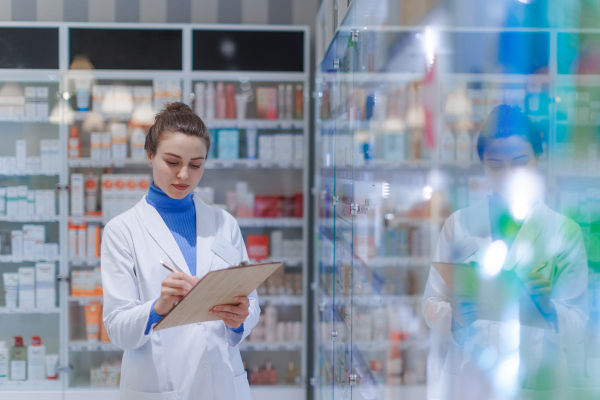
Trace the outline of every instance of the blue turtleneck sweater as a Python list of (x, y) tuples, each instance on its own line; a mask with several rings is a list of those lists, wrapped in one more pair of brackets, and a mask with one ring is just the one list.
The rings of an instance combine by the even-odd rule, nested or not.
[[(192, 276), (196, 276), (196, 211), (191, 192), (184, 199), (174, 199), (170, 197), (159, 188), (152, 181), (146, 200), (148, 204), (155, 208), (171, 232), (183, 255)], [(160, 321), (163, 316), (158, 315), (154, 309), (154, 305), (158, 299), (152, 304), (149, 321), (145, 332), (146, 336), (149, 332), (152, 325)], [(228, 329), (237, 334), (243, 333), (243, 325), (236, 329)], [(237, 340), (241, 339), (241, 335), (233, 335)]]

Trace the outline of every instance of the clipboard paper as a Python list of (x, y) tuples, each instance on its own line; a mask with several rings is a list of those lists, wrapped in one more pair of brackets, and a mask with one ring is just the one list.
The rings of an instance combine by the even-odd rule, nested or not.
[(501, 322), (514, 318), (518, 315), (519, 321), (521, 325), (545, 329), (552, 329), (540, 312), (528, 293), (523, 282), (513, 270), (501, 270), (495, 277), (482, 277), (481, 269), (476, 266), (463, 264), (441, 263), (431, 263), (455, 296), (462, 296), (470, 298), (475, 302), (485, 306), (487, 310), (482, 314), (481, 319)]
[(216, 305), (236, 305), (234, 297), (245, 297), (250, 294), (281, 266), (280, 261), (275, 263), (253, 264), (228, 268), (209, 272), (200, 280), (164, 318), (155, 325), (154, 331), (195, 323), (221, 320), (208, 312)]

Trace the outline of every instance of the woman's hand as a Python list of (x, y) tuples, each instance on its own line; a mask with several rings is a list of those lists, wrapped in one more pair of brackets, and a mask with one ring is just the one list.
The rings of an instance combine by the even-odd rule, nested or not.
[(544, 277), (541, 273), (535, 271), (525, 276), (523, 281), (527, 290), (535, 304), (536, 304), (542, 313), (547, 315), (554, 311), (554, 306), (550, 299), (552, 289), (550, 281)]
[(198, 281), (198, 277), (194, 276), (193, 277), (183, 272), (176, 272), (168, 275), (166, 279), (162, 282), (161, 289), (161, 295), (154, 305), (154, 309), (157, 314), (163, 316), (173, 309), (176, 304), (189, 292)]
[(462, 328), (470, 326), (474, 322), (479, 319), (481, 314), (486, 308), (480, 304), (476, 303), (473, 299), (466, 297), (460, 296), (452, 298), (452, 315), (457, 324)]
[(230, 328), (235, 329), (239, 328), (248, 316), (249, 314), (249, 301), (248, 297), (237, 297), (233, 300), (240, 302), (237, 306), (231, 305), (219, 305), (215, 307), (209, 312), (219, 318), (224, 322), (226, 326)]

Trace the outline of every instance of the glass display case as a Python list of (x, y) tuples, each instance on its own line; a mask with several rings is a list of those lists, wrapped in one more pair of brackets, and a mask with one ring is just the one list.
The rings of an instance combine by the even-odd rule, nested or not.
[[(596, 370), (598, 333), (595, 186), (598, 153), (597, 88), (600, 77), (590, 56), (597, 48), (593, 38), (598, 26), (586, 26), (594, 35), (567, 30), (580, 22), (566, 22), (536, 6), (518, 3), (498, 5), (499, 16), (477, 7), (466, 14), (460, 2), (421, 2), (412, 8), (409, 1), (353, 1), (315, 70), (314, 324), (315, 343), (312, 382), (316, 399), (593, 398), (599, 394), (600, 378)], [(515, 149), (500, 146), (500, 160), (488, 156), (494, 147), (513, 136), (527, 148), (527, 158), (504, 159)], [(533, 273), (550, 294), (542, 300), (530, 283)], [(327, 2), (323, 2), (317, 33), (323, 35)], [(532, 355), (531, 349), (545, 348), (548, 359)], [(560, 221), (561, 228), (543, 228), (548, 221)], [(566, 341), (556, 344), (553, 334), (561, 334)], [(557, 247), (536, 248), (546, 241)], [(560, 374), (553, 367), (562, 363)]]
[[(36, 398), (44, 391), (45, 398), (118, 398), (123, 351), (111, 343), (101, 320), (103, 295), (100, 273), (100, 250), (103, 227), (112, 218), (135, 205), (147, 191), (153, 177), (144, 149), (145, 138), (157, 112), (168, 102), (184, 101), (205, 121), (211, 136), (211, 147), (202, 181), (194, 193), (206, 203), (225, 209), (235, 217), (240, 225), (251, 261), (281, 260), (285, 265), (258, 289), (262, 315), (251, 335), (239, 345), (248, 374), (253, 398), (284, 397), (297, 400), (305, 397), (306, 341), (307, 190), (308, 166), (308, 29), (304, 27), (281, 28), (294, 42), (287, 49), (296, 55), (292, 70), (260, 69), (265, 60), (249, 60), (253, 70), (240, 72), (228, 65), (226, 71), (195, 70), (191, 60), (202, 56), (183, 37), (190, 38), (198, 28), (218, 38), (230, 32), (203, 26), (119, 24), (118, 28), (102, 25), (110, 34), (125, 33), (114, 58), (107, 57), (106, 43), (98, 43), (98, 28), (88, 29), (61, 23), (57, 43), (71, 43), (70, 53), (60, 52), (60, 68), (48, 67), (49, 71), (0, 69), (0, 128), (3, 135), (3, 148), (0, 152), (0, 269), (4, 296), (0, 300), (0, 341), (6, 341), (9, 374), (4, 380), (0, 372), (0, 397), (17, 399)], [(139, 60), (128, 65), (127, 47), (148, 39), (147, 31), (155, 38), (166, 32), (165, 40), (144, 45), (180, 45), (180, 51), (170, 49), (168, 55), (181, 58), (183, 65), (145, 65), (149, 70), (140, 70)], [(52, 365), (43, 364), (43, 377), (18, 376), (18, 364), (13, 365), (14, 336), (22, 336), (26, 354), (34, 349), (31, 336), (39, 336), (46, 356), (57, 355), (52, 377)], [(278, 35), (273, 27), (236, 27), (238, 37), (248, 30), (257, 35)]]

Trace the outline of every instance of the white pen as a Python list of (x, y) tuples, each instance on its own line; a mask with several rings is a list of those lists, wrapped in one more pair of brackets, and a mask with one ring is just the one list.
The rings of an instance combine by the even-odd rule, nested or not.
[(170, 265), (162, 260), (160, 260), (159, 263), (164, 267), (170, 271), (174, 273), (178, 272), (175, 268)]

